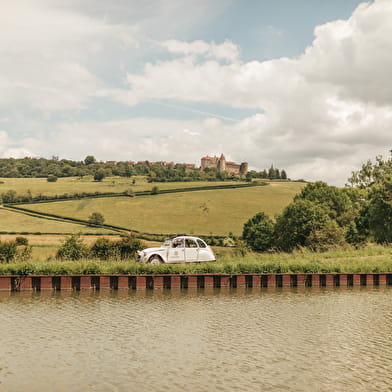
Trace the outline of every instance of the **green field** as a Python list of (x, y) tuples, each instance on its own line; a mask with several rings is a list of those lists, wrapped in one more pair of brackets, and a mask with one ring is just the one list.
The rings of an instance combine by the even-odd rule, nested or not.
[[(232, 189), (201, 191), (183, 193), (165, 194), (134, 198), (124, 197), (77, 200), (58, 202), (21, 205), (25, 208), (40, 212), (87, 220), (91, 212), (99, 212), (104, 215), (106, 223), (144, 232), (153, 233), (182, 233), (208, 235), (227, 235), (230, 231), (236, 235), (241, 235), (243, 225), (249, 218), (261, 211), (265, 212), (272, 217), (283, 209), (303, 187), (305, 183), (279, 182), (272, 182), (268, 186), (239, 189)], [(187, 186), (190, 184), (201, 185), (196, 183), (181, 183)], [(174, 185), (178, 187), (179, 183), (157, 185)]]
[(99, 228), (95, 228), (71, 223), (57, 221), (48, 219), (44, 219), (10, 211), (0, 208), (0, 232), (20, 232), (33, 233), (37, 232), (46, 233), (76, 233), (80, 232), (87, 233), (101, 233), (106, 234), (111, 233), (111, 231)]
[[(57, 195), (86, 192), (90, 193), (95, 192), (99, 192), (103, 193), (110, 192), (115, 192), (120, 193), (131, 189), (135, 192), (140, 191), (150, 190), (156, 185), (160, 190), (189, 187), (199, 187), (208, 185), (237, 184), (239, 183), (234, 181), (218, 182), (209, 182), (205, 181), (195, 182), (148, 183), (145, 177), (139, 176), (130, 178), (120, 177), (108, 177), (100, 182), (94, 181), (92, 176), (85, 176), (81, 178), (77, 177), (72, 177), (60, 178), (54, 183), (47, 182), (46, 178), (0, 178), (0, 194), (14, 189), (18, 195), (25, 195), (29, 190), (34, 197), (40, 194), (53, 196)], [(134, 179), (136, 184), (131, 184)]]

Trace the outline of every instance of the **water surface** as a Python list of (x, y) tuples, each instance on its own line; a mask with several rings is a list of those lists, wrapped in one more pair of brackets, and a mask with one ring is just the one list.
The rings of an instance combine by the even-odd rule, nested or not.
[(125, 292), (29, 293), (0, 293), (0, 391), (243, 391), (390, 391), (392, 384), (392, 353), (391, 349), (392, 315), (392, 290), (388, 288), (348, 289), (229, 290), (132, 293)]

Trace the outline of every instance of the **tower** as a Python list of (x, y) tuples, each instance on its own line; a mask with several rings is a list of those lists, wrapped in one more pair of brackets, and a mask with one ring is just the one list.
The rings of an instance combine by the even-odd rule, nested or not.
[(246, 175), (248, 171), (248, 163), (246, 162), (242, 162), (240, 166), (240, 174), (242, 175)]
[(224, 153), (222, 153), (218, 161), (218, 163), (217, 167), (219, 171), (226, 171), (226, 159), (224, 155), (222, 154)]

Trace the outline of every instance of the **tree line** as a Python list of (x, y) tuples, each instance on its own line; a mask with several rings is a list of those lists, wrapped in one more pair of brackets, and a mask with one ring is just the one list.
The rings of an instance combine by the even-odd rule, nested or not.
[[(98, 162), (93, 155), (89, 155), (82, 161), (76, 161), (52, 157), (52, 159), (38, 158), (32, 158), (28, 157), (19, 159), (12, 158), (0, 159), (0, 177), (11, 178), (46, 178), (50, 182), (56, 182), (57, 178), (66, 177), (73, 177), (77, 176), (81, 177), (89, 175), (93, 177), (95, 181), (101, 181), (106, 177), (111, 176), (130, 177), (140, 175), (147, 176), (148, 182), (220, 181), (233, 180), (242, 179), (237, 175), (225, 172), (221, 172), (215, 168), (208, 168), (204, 170), (189, 167), (185, 164), (176, 164), (164, 165), (160, 163), (150, 163), (146, 161), (138, 163), (132, 163), (124, 161), (116, 162)], [(280, 170), (272, 167), (268, 170), (257, 172), (253, 170), (249, 172), (246, 178), (250, 182), (252, 178), (275, 179), (288, 179), (285, 170)]]
[(257, 214), (244, 224), (242, 237), (247, 245), (256, 251), (264, 251), (277, 250), (289, 252), (299, 248), (306, 248), (316, 251), (323, 251), (350, 244), (357, 247), (372, 241), (382, 244), (392, 244), (392, 154), (386, 161), (380, 156), (376, 158), (375, 164), (368, 160), (359, 171), (353, 173), (349, 180), (350, 186), (343, 188), (334, 187), (320, 181), (313, 183), (307, 184), (282, 213), (273, 220), (263, 212)]

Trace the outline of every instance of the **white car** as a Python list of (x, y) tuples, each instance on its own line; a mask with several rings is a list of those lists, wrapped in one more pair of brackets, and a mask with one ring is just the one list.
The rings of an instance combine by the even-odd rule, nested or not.
[(170, 237), (165, 240), (161, 247), (152, 248), (148, 248), (138, 252), (139, 257), (138, 262), (143, 263), (149, 263), (153, 264), (166, 263), (198, 262), (203, 262), (216, 261), (216, 258), (211, 248), (201, 239), (197, 237), (181, 235), (183, 236)]

